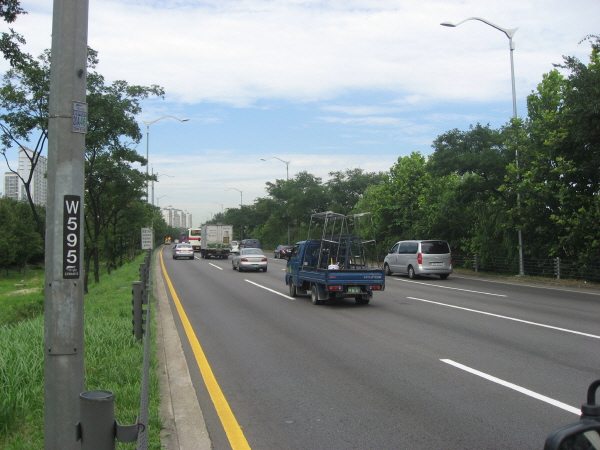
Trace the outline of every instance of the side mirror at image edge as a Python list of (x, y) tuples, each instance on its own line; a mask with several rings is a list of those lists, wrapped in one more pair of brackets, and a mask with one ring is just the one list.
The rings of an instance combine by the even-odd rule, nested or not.
[(582, 413), (579, 421), (556, 430), (547, 437), (543, 450), (600, 450), (600, 405), (596, 404), (595, 399), (597, 390), (600, 385), (600, 379), (591, 383), (588, 389), (587, 398), (587, 403), (583, 404), (581, 409)]

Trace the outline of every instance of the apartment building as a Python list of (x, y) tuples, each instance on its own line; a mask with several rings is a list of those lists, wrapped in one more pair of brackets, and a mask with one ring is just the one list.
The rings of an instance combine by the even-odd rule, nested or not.
[[(46, 176), (47, 170), (47, 158), (40, 155), (34, 171), (30, 187), (32, 197), (34, 204), (45, 206), (47, 201), (47, 180)], [(12, 198), (16, 200), (27, 200), (27, 197), (24, 184), (17, 174), (7, 171), (4, 175), (4, 197)], [(24, 146), (19, 149), (18, 162), (18, 174), (26, 181), (29, 177), (31, 169), (31, 162), (34, 152)]]

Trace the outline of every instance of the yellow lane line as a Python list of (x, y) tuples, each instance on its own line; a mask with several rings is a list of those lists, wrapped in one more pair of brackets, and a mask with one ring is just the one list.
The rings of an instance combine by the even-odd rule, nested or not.
[(207, 389), (223, 426), (231, 446), (233, 450), (249, 450), (251, 449), (217, 381), (196, 335), (183, 308), (165, 268), (162, 252), (160, 252), (161, 267), (187, 336), (191, 346)]

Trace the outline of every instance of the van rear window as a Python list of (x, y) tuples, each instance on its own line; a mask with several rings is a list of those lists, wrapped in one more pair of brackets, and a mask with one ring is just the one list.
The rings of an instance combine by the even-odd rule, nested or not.
[(421, 249), (423, 254), (446, 254), (450, 253), (450, 249), (448, 243), (445, 241), (425, 241), (421, 243)]

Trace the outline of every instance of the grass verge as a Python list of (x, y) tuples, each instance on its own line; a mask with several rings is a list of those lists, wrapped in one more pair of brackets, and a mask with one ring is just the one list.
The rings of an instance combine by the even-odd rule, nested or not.
[(18, 322), (22, 320), (33, 318), (43, 313), (43, 296), (44, 274), (44, 270), (29, 270), (26, 276), (20, 273), (14, 272), (8, 274), (2, 274), (0, 281), (0, 326)]
[[(90, 286), (89, 293), (85, 297), (85, 390), (106, 389), (115, 393), (115, 416), (120, 424), (133, 424), (139, 412), (143, 346), (132, 337), (132, 282), (139, 279), (139, 264), (144, 261), (141, 256), (134, 262), (101, 277), (101, 282)], [(18, 306), (2, 294), (0, 298), (0, 317), (5, 321), (0, 323), (0, 448), (7, 450), (38, 450), (43, 448), (43, 377), (44, 361), (43, 352), (44, 318), (40, 311), (35, 317), (23, 320), (23, 315), (14, 311), (28, 311), (27, 301), (22, 299)], [(156, 342), (153, 342), (151, 351), (150, 388), (149, 449), (160, 450), (159, 385), (157, 374)], [(117, 443), (117, 450), (135, 450), (136, 443), (125, 444)], [(30, 301), (34, 306), (43, 294), (38, 292)], [(157, 327), (152, 319), (152, 332)], [(9, 309), (14, 312), (6, 314)]]

